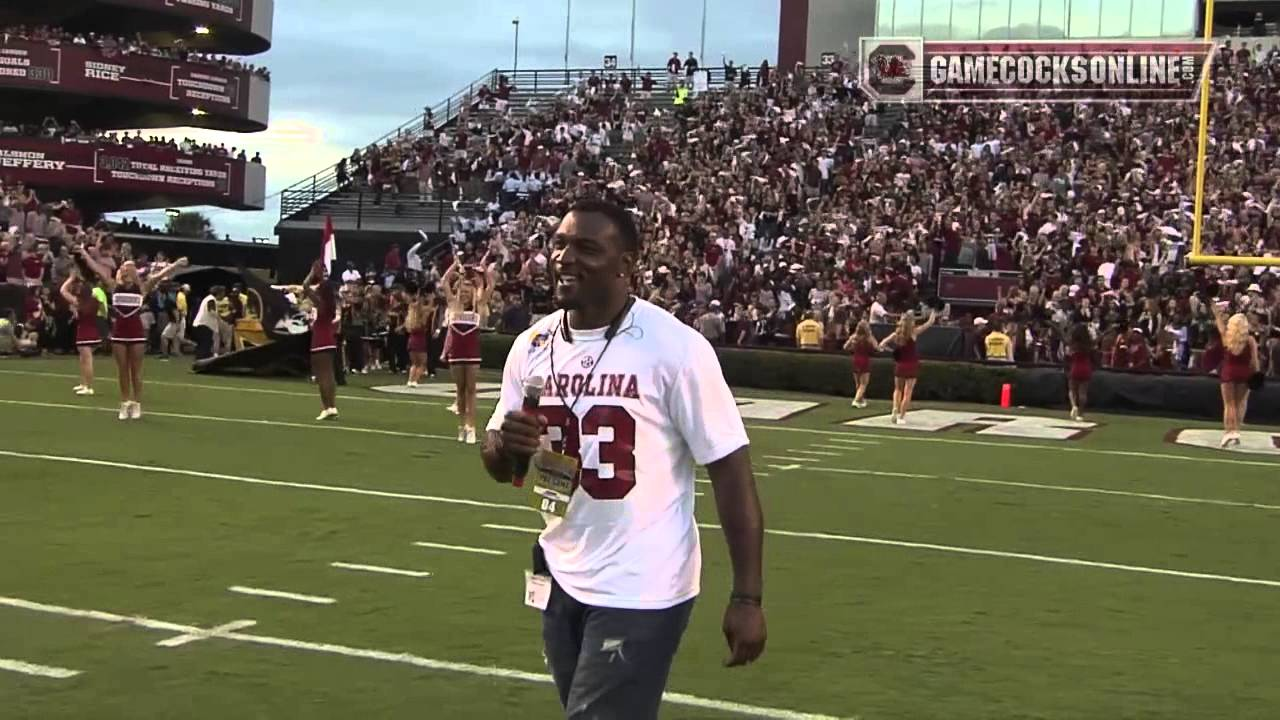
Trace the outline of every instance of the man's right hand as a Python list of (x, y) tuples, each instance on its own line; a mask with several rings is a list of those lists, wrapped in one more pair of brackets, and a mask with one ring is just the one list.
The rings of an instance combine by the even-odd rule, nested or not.
[(531, 458), (540, 448), (540, 439), (546, 424), (545, 420), (540, 416), (522, 412), (511, 412), (506, 415), (501, 429), (502, 451), (512, 458)]

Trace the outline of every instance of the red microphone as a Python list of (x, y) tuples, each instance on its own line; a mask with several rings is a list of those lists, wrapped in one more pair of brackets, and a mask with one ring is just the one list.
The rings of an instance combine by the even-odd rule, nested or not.
[[(522, 407), (522, 412), (536, 415), (538, 410), (545, 383), (544, 379), (539, 376), (531, 376), (525, 380)], [(512, 482), (513, 486), (518, 488), (523, 487), (525, 478), (528, 473), (530, 458), (524, 457), (515, 458), (515, 464)]]

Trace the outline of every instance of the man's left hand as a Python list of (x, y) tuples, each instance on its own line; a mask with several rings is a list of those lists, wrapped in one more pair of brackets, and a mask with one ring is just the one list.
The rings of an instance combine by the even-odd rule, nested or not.
[(758, 605), (746, 604), (731, 602), (726, 609), (723, 622), (723, 631), (730, 650), (730, 656), (725, 662), (725, 667), (736, 667), (752, 663), (763, 653), (767, 638), (767, 631), (763, 608)]

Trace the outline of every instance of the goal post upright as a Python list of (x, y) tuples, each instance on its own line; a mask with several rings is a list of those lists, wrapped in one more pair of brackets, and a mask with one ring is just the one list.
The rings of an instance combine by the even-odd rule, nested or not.
[[(1205, 184), (1207, 172), (1207, 152), (1212, 69), (1214, 51), (1211, 50), (1202, 75), (1199, 102), (1199, 117), (1193, 209), (1194, 213), (1190, 255), (1186, 258), (1189, 265), (1243, 266), (1280, 266), (1280, 257), (1206, 255), (1203, 251), (1203, 239)], [(1205, 0), (1204, 32), (1203, 38), (1206, 43), (1213, 43), (1213, 20), (1215, 0)]]
[[(1194, 212), (1191, 251), (1188, 261), (1191, 265), (1206, 264), (1208, 258), (1202, 254), (1203, 213), (1206, 170), (1207, 141), (1208, 137), (1212, 66), (1215, 51), (1211, 50), (1202, 74), (1199, 96), (1199, 117), (1195, 182), (1193, 205)], [(1205, 0), (1205, 14), (1203, 28), (1205, 42), (1211, 43), (1213, 39), (1213, 15), (1215, 0)]]

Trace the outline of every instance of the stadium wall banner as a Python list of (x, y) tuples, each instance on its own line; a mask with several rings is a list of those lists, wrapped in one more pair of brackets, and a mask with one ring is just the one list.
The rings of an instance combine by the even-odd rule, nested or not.
[(255, 90), (255, 86), (267, 87), (267, 80), (247, 72), (236, 72), (206, 65), (177, 62), (155, 57), (104, 53), (95, 48), (72, 45), (53, 46), (43, 43), (0, 38), (0, 87), (126, 98), (141, 102), (180, 107), (186, 110), (199, 109), (212, 115), (229, 116), (266, 124), (268, 109), (261, 92)]
[(9, 182), (20, 182), (37, 187), (54, 187), (70, 190), (172, 196), (186, 198), (210, 204), (248, 208), (261, 208), (265, 187), (265, 169), (260, 165), (231, 158), (187, 155), (174, 151), (144, 146), (134, 147), (86, 142), (29, 138), (0, 138), (0, 177)]
[(1197, 98), (1201, 81), (1212, 60), (1213, 43), (1196, 41), (1029, 41), (929, 41), (918, 37), (881, 38), (860, 38), (860, 86), (873, 101), (886, 102), (993, 103), (1008, 102), (1186, 102)]
[(994, 305), (1001, 296), (1006, 296), (1014, 289), (1020, 287), (1022, 279), (1022, 273), (1007, 271), (951, 268), (941, 268), (939, 278), (938, 297), (945, 302), (970, 305)]

